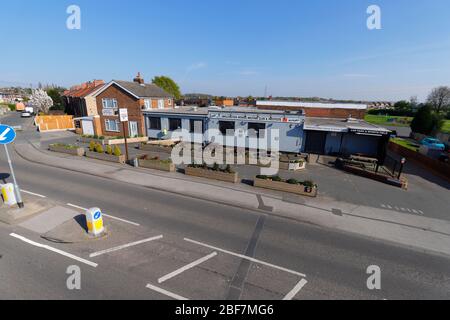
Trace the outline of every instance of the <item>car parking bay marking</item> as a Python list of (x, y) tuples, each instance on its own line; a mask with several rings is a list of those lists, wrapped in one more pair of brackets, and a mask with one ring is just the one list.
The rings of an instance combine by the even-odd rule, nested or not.
[(147, 284), (146, 288), (147, 288), (162, 294), (177, 300), (190, 300), (184, 297), (166, 290), (158, 287), (151, 284)]
[(158, 283), (162, 283), (192, 268), (216, 256), (218, 252), (214, 252), (210, 254), (191, 263), (168, 274), (158, 279)]
[(236, 253), (216, 247), (200, 242), (186, 238), (184, 238), (185, 241), (205, 247), (221, 252), (238, 257), (242, 259), (246, 259), (250, 261), (276, 269), (292, 274), (305, 278), (306, 278), (306, 275), (302, 273), (279, 266), (263, 261), (241, 254)]
[(46, 198), (46, 196), (39, 194), (24, 190), (25, 189), (21, 189), (22, 192), (28, 194), (42, 198)]
[(91, 258), (96, 257), (104, 254), (113, 252), (121, 250), (127, 248), (135, 246), (156, 240), (162, 239), (164, 235), (160, 235), (154, 237), (145, 239), (138, 241), (130, 243), (107, 249), (93, 253), (92, 253), (88, 256)]
[(308, 282), (304, 279), (301, 279), (298, 284), (282, 299), (284, 300), (292, 300), (295, 296)]
[(9, 235), (15, 238), (16, 238), (34, 246), (54, 252), (82, 263), (86, 264), (95, 268), (96, 266), (97, 268), (98, 264), (79, 257), (61, 250), (54, 248), (50, 246), (41, 244), (42, 243), (35, 242), (22, 236), (18, 235), (14, 233), (12, 233)]
[[(106, 217), (116, 220), (133, 225), (138, 226), (140, 226), (140, 224), (127, 220), (113, 216), (106, 214), (103, 213), (103, 216)], [(66, 204), (74, 208), (80, 209), (85, 211), (89, 209), (80, 206), (69, 203)]]

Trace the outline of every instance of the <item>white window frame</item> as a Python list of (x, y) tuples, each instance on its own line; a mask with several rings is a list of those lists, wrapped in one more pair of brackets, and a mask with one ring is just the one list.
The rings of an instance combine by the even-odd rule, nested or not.
[(165, 103), (164, 99), (158, 99), (158, 109), (164, 109), (165, 107)]
[(168, 99), (168, 105), (171, 106), (172, 106), (172, 99)]
[(152, 108), (152, 99), (145, 99), (144, 102), (145, 106), (145, 110), (151, 110)]
[[(102, 100), (102, 104), (104, 109), (114, 109), (118, 108), (118, 104), (116, 99), (114, 98), (103, 98)], [(108, 103), (110, 101), (112, 101), (112, 106), (109, 106)]]
[[(120, 132), (120, 124), (119, 120), (109, 119), (105, 119), (105, 127), (106, 131), (111, 132)], [(116, 130), (113, 130), (110, 126), (110, 121), (116, 123)]]

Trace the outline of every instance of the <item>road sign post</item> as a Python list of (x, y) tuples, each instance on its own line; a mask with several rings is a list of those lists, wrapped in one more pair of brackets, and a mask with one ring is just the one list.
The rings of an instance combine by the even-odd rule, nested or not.
[(119, 111), (120, 122), (122, 122), (123, 132), (124, 134), (125, 146), (126, 160), (127, 164), (129, 160), (128, 148), (127, 137), (127, 133), (125, 129), (125, 123), (128, 123), (128, 110), (125, 108), (120, 108)]
[(19, 186), (17, 183), (14, 171), (8, 149), (7, 145), (11, 143), (15, 140), (16, 136), (16, 133), (12, 127), (5, 125), (1, 125), (0, 123), (0, 144), (4, 145), (6, 155), (12, 178), (13, 178), (14, 188), (16, 192), (16, 198), (19, 208), (23, 208), (24, 207), (24, 203), (23, 203)]

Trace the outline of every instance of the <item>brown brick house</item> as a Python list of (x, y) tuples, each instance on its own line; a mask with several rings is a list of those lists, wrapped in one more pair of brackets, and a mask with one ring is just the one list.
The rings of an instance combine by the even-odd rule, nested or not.
[[(140, 135), (144, 136), (146, 133), (143, 111), (154, 109), (166, 109), (174, 107), (174, 103), (173, 96), (169, 94), (154, 84), (146, 84), (139, 73), (133, 82), (113, 80), (98, 92), (96, 94), (97, 106), (103, 133), (106, 136), (136, 136)], [(119, 121), (118, 112), (119, 108), (124, 108), (128, 109), (129, 121), (124, 133), (122, 125)]]

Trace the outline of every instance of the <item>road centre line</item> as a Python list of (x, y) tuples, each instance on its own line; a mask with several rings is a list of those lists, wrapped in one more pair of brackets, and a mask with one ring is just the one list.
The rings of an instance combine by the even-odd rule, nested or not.
[[(133, 225), (138, 226), (140, 226), (140, 224), (127, 220), (113, 216), (107, 214), (103, 214), (103, 216), (116, 220)], [(84, 211), (88, 210), (89, 209), (80, 206), (69, 203), (67, 203), (67, 205), (75, 208), (80, 209)]]
[(163, 235), (159, 235), (161, 236), (156, 236), (151, 238), (145, 239), (138, 241), (126, 244), (108, 249), (89, 254), (90, 259), (91, 258), (96, 257), (104, 254), (121, 250), (127, 248), (131, 247), (145, 243), (156, 240), (162, 239), (163, 237)]
[(295, 296), (308, 282), (304, 279), (302, 279), (283, 299), (284, 300), (292, 300)]
[(177, 300), (190, 300), (186, 298), (171, 292), (161, 288), (155, 286), (150, 284), (147, 284), (146, 288), (150, 289), (157, 292), (170, 297)]
[(72, 254), (66, 252), (52, 247), (51, 246), (40, 244), (42, 243), (35, 242), (22, 236), (18, 235), (14, 233), (11, 233), (10, 236), (11, 236), (25, 242), (34, 246), (48, 250), (59, 254), (77, 261), (88, 265), (94, 267), (94, 268), (98, 266), (98, 264), (84, 259), (76, 256)]
[(21, 189), (21, 192), (32, 195), (42, 198), (46, 198), (46, 196), (39, 194), (24, 190), (25, 189)]
[(182, 273), (183, 272), (188, 270), (212, 258), (216, 256), (218, 252), (213, 252), (213, 253), (197, 260), (189, 264), (170, 273), (158, 279), (158, 283), (162, 283)]
[(218, 251), (225, 253), (244, 259), (260, 264), (280, 270), (289, 273), (300, 276), (301, 277), (306, 278), (306, 275), (293, 270), (292, 270), (279, 266), (263, 261), (247, 256), (229, 251), (200, 242), (186, 238), (184, 238), (185, 241), (205, 247)]

